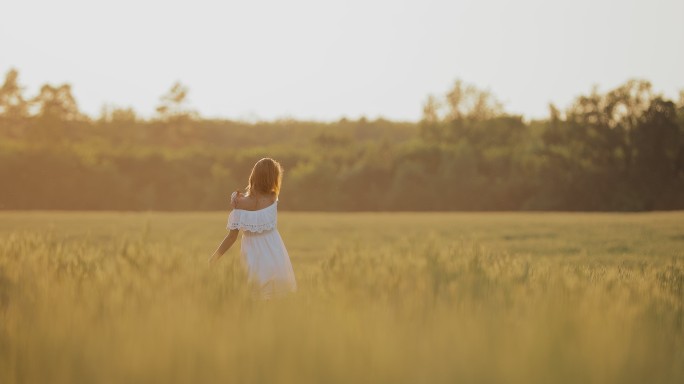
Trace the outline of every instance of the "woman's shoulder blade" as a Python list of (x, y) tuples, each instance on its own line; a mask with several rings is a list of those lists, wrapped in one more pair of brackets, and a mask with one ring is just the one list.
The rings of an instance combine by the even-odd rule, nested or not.
[(260, 211), (275, 205), (278, 201), (277, 195), (267, 199), (246, 195), (241, 194), (237, 194), (235, 198), (235, 203), (233, 206), (234, 209), (238, 209), (250, 212)]

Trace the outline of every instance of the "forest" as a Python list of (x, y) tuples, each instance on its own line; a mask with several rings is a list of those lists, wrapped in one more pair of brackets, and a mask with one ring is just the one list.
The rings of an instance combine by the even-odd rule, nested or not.
[(491, 92), (457, 80), (446, 94), (427, 97), (420, 122), (341, 118), (335, 122), (300, 121), (291, 119), (256, 122), (204, 118), (187, 106), (188, 87), (176, 82), (160, 99), (155, 117), (143, 118), (133, 109), (105, 105), (97, 118), (82, 114), (69, 84), (42, 86), (36, 95), (26, 95), (16, 68), (6, 72), (0, 93), (0, 210), (46, 209), (51, 210), (161, 210), (178, 211), (227, 209), (230, 192), (244, 188), (253, 163), (263, 157), (273, 157), (283, 165), (285, 171), (280, 200), (282, 209), (316, 211), (506, 211), (529, 210), (577, 211), (636, 211), (684, 209), (684, 90), (676, 101), (657, 93), (647, 80), (633, 79), (609, 91), (590, 90), (564, 109), (550, 105), (547, 119), (531, 120), (507, 112)]

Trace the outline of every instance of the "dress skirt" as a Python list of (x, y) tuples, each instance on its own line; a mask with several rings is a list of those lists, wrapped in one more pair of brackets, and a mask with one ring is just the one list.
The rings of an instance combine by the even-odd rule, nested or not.
[(248, 281), (255, 291), (254, 293), (263, 298), (270, 298), (284, 295), (296, 291), (297, 287), (294, 273), (287, 250), (277, 228), (260, 232), (243, 231), (241, 243), (241, 254), (247, 270)]

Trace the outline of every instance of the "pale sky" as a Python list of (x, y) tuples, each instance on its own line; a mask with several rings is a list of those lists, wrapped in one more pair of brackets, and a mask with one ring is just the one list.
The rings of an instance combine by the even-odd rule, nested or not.
[(222, 1), (198, 0), (179, 2), (167, 0), (19, 0), (0, 3), (0, 70), (2, 78), (10, 68), (17, 68), (28, 95), (33, 96), (43, 83), (71, 83), (80, 108), (95, 118), (104, 103), (135, 108), (142, 116), (151, 117), (161, 95), (177, 80), (190, 87), (190, 105), (206, 117), (271, 120), (286, 117), (321, 120), (380, 116), (396, 120), (418, 120), (428, 94), (442, 94), (458, 79), (492, 91), (504, 104), (507, 111), (531, 118), (547, 116), (549, 101), (562, 108), (596, 84), (604, 91), (635, 77), (650, 80), (656, 90), (674, 98), (684, 86), (684, 0), (516, 0), (443, 1), (425, 0), (264, 0)]

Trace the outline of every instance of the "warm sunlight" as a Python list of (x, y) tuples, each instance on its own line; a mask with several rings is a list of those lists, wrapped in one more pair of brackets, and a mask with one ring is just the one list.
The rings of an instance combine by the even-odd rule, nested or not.
[(684, 5), (684, 1), (414, 0), (274, 1), (24, 0), (0, 4), (0, 373), (0, 384), (38, 383), (61, 384), (87, 383), (450, 384), (667, 384), (684, 383)]

